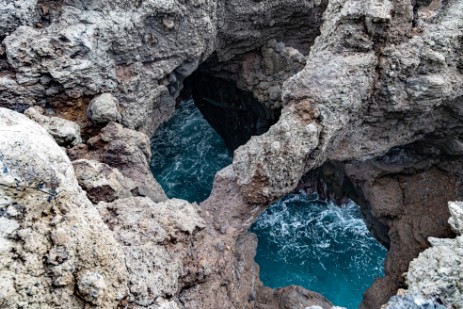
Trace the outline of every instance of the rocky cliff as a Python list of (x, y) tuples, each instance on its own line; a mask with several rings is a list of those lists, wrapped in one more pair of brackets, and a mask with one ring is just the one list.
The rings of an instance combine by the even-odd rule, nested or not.
[[(428, 237), (452, 237), (448, 219), (447, 201), (463, 199), (462, 177), (463, 57), (463, 0), (310, 0), (228, 0), (146, 0), (142, 1), (0, 0), (0, 108), (0, 139), (0, 231), (2, 247), (0, 307), (52, 307), (64, 304), (69, 307), (250, 308), (295, 308), (316, 305), (329, 309), (330, 303), (320, 295), (294, 286), (274, 291), (262, 286), (254, 260), (256, 240), (247, 230), (261, 211), (272, 201), (293, 190), (304, 176), (320, 166), (327, 184), (362, 204), (363, 214), (372, 233), (389, 248), (385, 278), (377, 281), (364, 296), (363, 308), (379, 308), (400, 287), (415, 286), (413, 265), (405, 282), (401, 276), (412, 259), (429, 246)], [(227, 90), (245, 104), (237, 105), (254, 124), (243, 123), (245, 135), (262, 134), (239, 140), (232, 165), (217, 174), (211, 197), (199, 206), (168, 199), (149, 171), (149, 137), (175, 110), (175, 99), (190, 92), (189, 84), (204, 88), (204, 93), (213, 97), (215, 89), (207, 81), (212, 78), (227, 83)], [(225, 118), (223, 136), (242, 118)], [(203, 82), (188, 83), (196, 71), (206, 77)]]

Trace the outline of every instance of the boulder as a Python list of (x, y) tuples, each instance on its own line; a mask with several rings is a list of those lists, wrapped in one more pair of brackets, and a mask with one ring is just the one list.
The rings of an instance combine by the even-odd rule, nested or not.
[(134, 196), (149, 196), (153, 201), (158, 202), (166, 200), (167, 198), (162, 188), (154, 178), (149, 168), (149, 164), (151, 157), (150, 140), (145, 134), (126, 128), (119, 124), (112, 122), (104, 127), (99, 134), (89, 139), (86, 144), (79, 145), (68, 150), (68, 154), (72, 160), (85, 159), (95, 160), (107, 164), (112, 168), (116, 168), (126, 177), (132, 180), (135, 184), (135, 188), (130, 190)]
[(406, 308), (423, 308), (424, 304), (435, 305), (435, 308), (463, 308), (463, 287), (460, 282), (463, 282), (463, 227), (462, 223), (463, 206), (463, 202), (448, 202), (451, 215), (449, 222), (451, 226), (458, 235), (456, 238), (438, 238), (430, 237), (429, 241), (432, 247), (420, 253), (418, 257), (410, 262), (408, 271), (404, 274), (408, 288), (399, 292), (399, 294), (391, 299), (387, 304), (386, 308), (390, 309), (395, 308), (404, 308), (404, 303), (421, 305), (421, 307), (411, 306)]
[(428, 297), (440, 298), (447, 306), (454, 308), (463, 308), (463, 287), (460, 282), (463, 282), (463, 225), (462, 224), (463, 202), (449, 202), (449, 208), (451, 213), (450, 224), (458, 236), (454, 239), (429, 238), (432, 247), (424, 251), (415, 259), (410, 264), (408, 272), (405, 274), (408, 291), (421, 294)]
[(0, 135), (0, 303), (2, 307), (13, 308), (54, 308), (58, 307), (79, 308), (98, 306), (102, 308), (116, 308), (128, 294), (127, 283), (127, 271), (122, 250), (92, 204), (77, 183), (70, 160), (45, 129), (21, 114), (0, 107), (0, 131), (9, 133)]
[(95, 204), (101, 201), (110, 202), (120, 198), (127, 198), (133, 196), (132, 191), (137, 187), (131, 179), (126, 177), (116, 168), (112, 168), (106, 164), (97, 161), (81, 159), (72, 162), (76, 176), (80, 186), (85, 190), (89, 199)]
[(148, 307), (161, 302), (173, 307), (166, 308), (176, 308), (176, 303), (172, 298), (177, 292), (179, 288), (179, 279), (184, 273), (182, 257), (184, 253), (174, 253), (178, 251), (187, 251), (194, 234), (205, 228), (205, 221), (199, 216), (197, 206), (190, 204), (186, 201), (174, 199), (159, 203), (155, 203), (148, 198), (134, 197), (125, 199), (120, 199), (112, 203), (101, 202), (97, 206), (101, 215), (113, 232), (115, 237), (124, 249), (127, 268), (129, 272), (129, 286), (130, 294), (129, 301), (137, 306)]
[(47, 130), (53, 137), (57, 143), (61, 146), (67, 147), (71, 147), (76, 145), (82, 143), (82, 139), (80, 133), (80, 126), (74, 122), (62, 118), (54, 117), (50, 117), (43, 115), (43, 109), (39, 107), (30, 107), (25, 111), (25, 115), (39, 124)]
[(117, 100), (112, 94), (108, 93), (104, 93), (99, 95), (92, 100), (89, 105), (87, 113), (88, 117), (96, 124), (105, 124), (109, 122), (120, 122), (121, 118), (121, 115), (119, 111)]

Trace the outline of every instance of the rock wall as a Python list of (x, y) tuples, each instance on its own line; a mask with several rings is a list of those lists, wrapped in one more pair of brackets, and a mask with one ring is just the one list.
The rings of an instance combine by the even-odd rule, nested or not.
[[(385, 279), (377, 281), (366, 295), (363, 307), (377, 308), (404, 283), (398, 278), (417, 254), (428, 246), (427, 236), (450, 237), (445, 202), (461, 197), (462, 114), (463, 94), (463, 1), (355, 0), (306, 1), (294, 0), (244, 0), (50, 1), (35, 0), (19, 1), (0, 0), (0, 106), (24, 113), (42, 125), (65, 148), (74, 166), (44, 130), (11, 111), (1, 110), (0, 126), (13, 135), (0, 134), (2, 174), (0, 223), (2, 248), (0, 307), (52, 307), (60, 301), (72, 307), (98, 306), (107, 308), (121, 306), (175, 308), (275, 308), (317, 306), (328, 308), (332, 305), (321, 296), (296, 287), (274, 291), (263, 287), (258, 278), (258, 268), (254, 261), (256, 238), (245, 231), (270, 202), (294, 189), (303, 175), (326, 162), (342, 162), (338, 172), (348, 177), (373, 233), (390, 248)], [(172, 114), (186, 78), (201, 65), (202, 72), (231, 81), (267, 107), (282, 114), (277, 123), (236, 150), (233, 165), (217, 174), (213, 194), (200, 207), (168, 199), (149, 171), (149, 136)], [(423, 152), (408, 157), (405, 144)], [(176, 206), (189, 214), (187, 219), (178, 212)], [(72, 239), (62, 238), (61, 227)]]
[[(331, 1), (325, 13), (320, 35), (315, 41), (304, 69), (286, 81), (283, 88), (283, 102), (285, 106), (281, 118), (268, 133), (253, 139), (235, 152), (234, 165), (244, 194), (249, 196), (249, 202), (270, 201), (293, 189), (306, 172), (328, 160), (343, 160), (364, 159), (385, 154), (393, 146), (403, 145), (422, 139), (428, 134), (448, 130), (454, 126), (448, 115), (449, 111), (458, 119), (458, 103), (462, 95), (461, 59), (462, 13), (462, 2), (456, 1), (427, 6), (416, 4), (417, 16), (413, 14), (413, 5), (407, 1), (372, 1), (366, 3), (354, 1)], [(280, 162), (297, 158), (289, 168)], [(283, 147), (269, 146), (278, 143), (287, 145)], [(309, 142), (307, 147), (299, 147)]]
[(462, 247), (463, 217), (463, 204), (460, 202), (449, 202), (448, 206), (450, 211), (451, 216), (448, 221), (453, 230), (458, 236), (452, 239), (444, 238), (429, 238), (432, 247), (424, 251), (415, 259), (410, 264), (409, 269), (405, 275), (408, 287), (408, 290), (403, 290), (387, 304), (386, 308), (399, 308), (412, 299), (414, 303), (434, 305), (437, 308), (463, 308), (463, 290), (461, 284), (461, 265), (463, 262)]
[[(174, 108), (172, 97), (176, 97), (181, 89), (183, 79), (189, 75), (216, 50), (221, 59), (226, 59), (261, 46), (272, 38), (281, 37), (308, 47), (317, 35), (320, 17), (326, 4), (318, 1), (288, 1), (275, 0), (270, 3), (257, 3), (253, 1), (172, 0), (166, 1), (151, 0), (134, 2), (120, 1), (14, 1), (4, 1), (0, 3), (3, 8), (0, 32), (2, 43), (0, 51), (1, 71), (0, 88), (4, 94), (0, 100), (1, 106), (24, 111), (28, 106), (37, 105), (51, 108), (50, 112), (58, 113), (58, 107), (65, 105), (67, 110), (82, 111), (81, 100), (88, 100), (100, 93), (112, 93), (119, 101), (122, 111), (122, 124), (131, 129), (136, 129), (151, 135), (162, 122), (169, 118)], [(305, 29), (311, 34), (300, 36), (299, 29)]]
[[(348, 163), (348, 176), (362, 186), (353, 189), (367, 200), (367, 221), (380, 240), (390, 246), (385, 279), (377, 281), (365, 296), (363, 308), (378, 308), (404, 283), (400, 276), (408, 267), (408, 263), (430, 244), (425, 240), (430, 236), (449, 237), (451, 233), (444, 219), (449, 216), (445, 205), (449, 200), (462, 198), (460, 178), (461, 162), (457, 159), (460, 155), (461, 118), (459, 112), (462, 94), (462, 58), (461, 49), (463, 5), (461, 1), (422, 3), (411, 3), (407, 1), (329, 1), (320, 34), (312, 47), (304, 69), (287, 80), (283, 86), (283, 108), (281, 118), (266, 134), (253, 138), (235, 152), (234, 165), (241, 191), (248, 202), (261, 204), (269, 202), (294, 189), (304, 174), (328, 161), (343, 161)], [(393, 147), (407, 145), (416, 141), (414, 148), (422, 150), (421, 159), (408, 162), (400, 158), (383, 164), (363, 161), (376, 157), (390, 159), (386, 153)]]
[(124, 254), (113, 238), (112, 234), (78, 184), (70, 161), (64, 152), (44, 129), (24, 116), (0, 107), (0, 171), (0, 239), (1, 247), (0, 256), (0, 308), (51, 308), (66, 305), (70, 307), (81, 308), (94, 306), (115, 307), (127, 297), (127, 270), (124, 264)]
[(454, 236), (447, 222), (449, 215), (447, 201), (463, 198), (463, 185), (461, 181), (461, 173), (463, 165), (460, 159), (430, 156), (425, 160), (409, 149), (395, 149), (379, 160), (370, 160), (360, 163), (352, 163), (345, 166), (346, 174), (363, 197), (358, 201), (362, 206), (362, 210), (370, 229), (388, 248), (388, 252), (385, 264), (385, 277), (376, 280), (370, 289), (364, 295), (363, 308), (374, 308), (382, 305), (395, 293), (397, 289), (407, 287), (402, 274), (407, 271), (409, 263), (421, 252), (430, 246), (428, 237), (450, 237)]

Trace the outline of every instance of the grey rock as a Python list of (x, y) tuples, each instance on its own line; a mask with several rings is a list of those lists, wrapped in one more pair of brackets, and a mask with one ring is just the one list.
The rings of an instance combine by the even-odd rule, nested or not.
[(449, 223), (455, 233), (460, 234), (458, 235), (463, 235), (463, 202), (449, 202), (449, 208), (451, 216), (449, 219)]
[[(134, 182), (135, 188), (130, 191), (136, 196), (149, 196), (153, 201), (158, 202), (166, 200), (167, 198), (162, 188), (154, 178), (149, 166), (151, 157), (150, 140), (145, 134), (126, 128), (119, 124), (111, 122), (102, 129), (98, 135), (91, 138), (87, 141), (86, 145), (80, 145), (68, 150), (68, 154), (73, 160), (84, 159), (95, 160), (108, 165), (113, 168), (117, 168), (124, 176), (130, 179)], [(95, 168), (99, 169), (104, 167), (100, 166)], [(112, 177), (110, 172), (107, 177)]]
[(103, 276), (98, 273), (94, 272), (87, 272), (82, 274), (78, 280), (77, 286), (79, 294), (87, 301), (95, 305), (98, 305), (98, 301), (101, 296), (106, 288), (107, 287)]
[[(112, 233), (103, 222), (96, 209), (87, 198), (77, 183), (70, 160), (63, 151), (43, 128), (23, 115), (0, 107), (0, 131), (9, 133), (0, 135), (0, 212), (5, 215), (0, 216), (0, 285), (0, 305), (10, 308), (50, 308), (64, 306), (79, 308), (87, 306), (88, 302), (103, 307), (116, 307), (128, 295), (127, 282), (127, 271), (124, 262), (124, 256)], [(76, 284), (81, 292), (75, 294)], [(98, 280), (94, 280), (94, 274), (98, 274)]]
[(36, 13), (37, 0), (32, 0), (20, 1), (17, 0), (13, 1), (0, 1), (0, 36), (6, 36), (10, 34), (19, 26), (25, 23), (31, 26), (37, 21), (38, 17)]
[[(174, 97), (180, 93), (183, 79), (189, 75), (216, 50), (220, 59), (231, 59), (236, 55), (259, 48), (273, 37), (285, 37), (286, 47), (300, 45), (307, 51), (318, 33), (322, 13), (328, 1), (272, 0), (270, 5), (249, 0), (224, 2), (198, 0), (186, 2), (175, 0), (164, 1), (150, 0), (139, 3), (129, 3), (125, 0), (90, 2), (83, 4), (78, 1), (18, 1), (2, 0), (0, 26), (1, 35), (8, 65), (8, 96), (0, 98), (2, 106), (16, 106), (19, 96), (30, 106), (32, 102), (46, 104), (47, 96), (64, 96), (70, 99), (94, 96), (99, 93), (111, 93), (118, 99), (121, 109), (122, 123), (128, 127), (152, 135), (157, 127), (169, 118), (175, 107)], [(166, 86), (161, 83), (167, 79), (171, 80)], [(169, 78), (174, 73), (175, 80)]]
[(461, 222), (461, 215), (463, 207), (461, 202), (449, 202), (449, 207), (451, 211), (451, 225), (459, 235), (454, 239), (443, 239), (439, 241), (436, 239), (429, 239), (433, 246), (421, 253), (417, 258), (410, 262), (409, 269), (405, 275), (408, 289), (403, 292), (406, 294), (417, 294), (432, 299), (438, 299), (445, 305), (454, 308), (463, 308), (463, 286), (460, 285), (463, 280), (463, 249), (463, 239), (461, 225), (457, 225)]
[(39, 124), (45, 128), (60, 146), (71, 147), (76, 145), (82, 143), (82, 139), (80, 133), (80, 126), (74, 122), (62, 118), (56, 117), (49, 117), (42, 114), (43, 110), (39, 107), (32, 107), (25, 110), (25, 115)]
[[(98, 206), (100, 213), (105, 221), (111, 228), (117, 240), (125, 249), (125, 259), (129, 275), (130, 302), (140, 306), (149, 306), (164, 299), (164, 301), (176, 294), (179, 287), (179, 278), (183, 273), (182, 255), (174, 253), (172, 242), (186, 250), (193, 234), (205, 228), (205, 222), (198, 214), (197, 206), (192, 205), (185, 201), (174, 199), (157, 204), (148, 198), (135, 197), (126, 199), (120, 199), (112, 203), (101, 202)], [(167, 302), (165, 306), (176, 306), (174, 301), (172, 305)]]
[(393, 296), (387, 304), (381, 308), (386, 309), (446, 309), (447, 307), (436, 299), (425, 297), (421, 295), (417, 294), (403, 294), (401, 295)]
[(72, 162), (78, 183), (86, 192), (90, 200), (95, 204), (101, 201), (110, 202), (120, 198), (133, 197), (132, 190), (136, 189), (136, 184), (131, 179), (126, 177), (117, 169), (97, 161), (81, 159)]
[(112, 121), (115, 122), (120, 122), (121, 116), (118, 108), (118, 104), (116, 99), (112, 94), (108, 93), (104, 93), (94, 98), (90, 103), (87, 113), (89, 117), (94, 123), (99, 124), (105, 124)]
[[(306, 172), (329, 160), (362, 160), (383, 155), (392, 147), (412, 143), (437, 130), (444, 132), (448, 114), (444, 111), (461, 102), (463, 79), (459, 72), (461, 49), (457, 48), (463, 27), (463, 4), (458, 1), (436, 7), (434, 12), (439, 18), (423, 18), (418, 20), (421, 33), (417, 36), (412, 32), (413, 11), (407, 1), (399, 1), (404, 10), (401, 16), (392, 17), (392, 4), (388, 1), (371, 0), (366, 3), (355, 1), (337, 0), (329, 3), (325, 13), (321, 33), (312, 47), (304, 69), (284, 82), (282, 90), (283, 104), (293, 106), (299, 104), (309, 105), (310, 109), (319, 111), (304, 122), (312, 122), (318, 127), (311, 136), (305, 133), (306, 125), (295, 125), (287, 129), (295, 145), (314, 143), (301, 158), (300, 148), (290, 147), (284, 152), (270, 147), (270, 141), (282, 143), (285, 139), (278, 129), (272, 130), (261, 136), (253, 139), (235, 152), (235, 169), (244, 194), (249, 196), (249, 202), (269, 202), (294, 189), (297, 182)], [(282, 116), (280, 120), (274, 127), (281, 126), (279, 122), (289, 122), (288, 118), (300, 119), (300, 114), (293, 112)], [(386, 38), (389, 43), (379, 49), (372, 40), (375, 35)], [(367, 22), (367, 29), (358, 21), (361, 15)], [(291, 173), (282, 167), (282, 162), (287, 162)], [(386, 74), (377, 76), (378, 68)], [(259, 166), (259, 172), (254, 172), (255, 166)], [(404, 33), (412, 33), (407, 38)], [(254, 198), (261, 194), (260, 200)]]
[[(318, 123), (312, 119), (319, 111), (312, 109), (309, 102), (289, 106), (283, 110), (279, 121), (266, 133), (257, 137), (252, 137), (248, 143), (238, 148), (234, 154), (233, 167), (238, 177), (238, 183), (241, 187), (241, 190), (251, 203), (263, 204), (287, 193), (288, 188), (294, 188), (304, 172), (306, 158), (317, 146), (319, 142), (320, 127)], [(291, 152), (291, 156), (286, 155)]]
[[(298, 0), (164, 1), (18, 1), (0, 0), (1, 14), (0, 21), (2, 44), (0, 51), (0, 105), (21, 111), (36, 105), (50, 105), (53, 111), (71, 109), (100, 93), (111, 93), (119, 102), (122, 126), (110, 123), (86, 143), (67, 152), (75, 158), (97, 159), (135, 181), (139, 193), (159, 202), (167, 199), (149, 171), (149, 136), (172, 114), (183, 80), (213, 53), (217, 56), (218, 67), (235, 66), (228, 78), (237, 82), (240, 88), (251, 91), (256, 98), (275, 109), (284, 107), (281, 119), (270, 131), (237, 150), (233, 167), (218, 176), (217, 196), (212, 196), (204, 214), (208, 221), (204, 232), (199, 232), (193, 246), (175, 252), (173, 244), (164, 239), (173, 251), (156, 250), (156, 254), (163, 263), (170, 254), (177, 257), (188, 252), (178, 284), (182, 303), (199, 308), (240, 307), (255, 305), (261, 289), (254, 260), (255, 239), (244, 231), (267, 203), (292, 190), (303, 174), (327, 161), (363, 160), (384, 155), (390, 148), (418, 141), (432, 133), (449, 145), (447, 153), (457, 155), (462, 151), (459, 140), (463, 92), (461, 72), (461, 42), (463, 5), (461, 1), (414, 1), (403, 0), (391, 1), (367, 0), (302, 1)], [(34, 291), (34, 295), (48, 297), (49, 292), (35, 289), (32, 280), (41, 280), (43, 265), (37, 262), (25, 272), (31, 280), (24, 280), (12, 272), (2, 275), (1, 295), (14, 295), (17, 289)], [(46, 250), (36, 250), (58, 268), (66, 258), (73, 261), (73, 250), (62, 250), (62, 233), (52, 233), (53, 244)], [(24, 214), (6, 199), (1, 201), (10, 217), (2, 220), (2, 235), (9, 235), (16, 230), (15, 217)], [(45, 222), (33, 232), (44, 230), (72, 219), (80, 226), (82, 215), (70, 212)], [(94, 301), (113, 308), (104, 295), (116, 295), (106, 273), (90, 268), (78, 274), (101, 273), (110, 291)], [(139, 301), (161, 306), (177, 306), (172, 301), (152, 299), (142, 286)], [(72, 270), (52, 282), (57, 286), (78, 286)], [(79, 301), (84, 302), (98, 285), (83, 280)], [(166, 291), (173, 290), (178, 264), (166, 270)], [(71, 307), (80, 307), (62, 293), (57, 298)], [(73, 210), (93, 207), (87, 201), (69, 207)], [(450, 246), (450, 241), (431, 241), (440, 247)], [(39, 233), (38, 244), (50, 240)], [(222, 198), (227, 192), (233, 194), (229, 201)], [(117, 249), (117, 244), (108, 240), (109, 247)], [(81, 248), (94, 248), (90, 241)], [(44, 216), (34, 212), (40, 223)], [(27, 238), (27, 232), (21, 232), (20, 237)], [(16, 282), (26, 282), (27, 288)], [(89, 231), (84, 238), (93, 237)]]

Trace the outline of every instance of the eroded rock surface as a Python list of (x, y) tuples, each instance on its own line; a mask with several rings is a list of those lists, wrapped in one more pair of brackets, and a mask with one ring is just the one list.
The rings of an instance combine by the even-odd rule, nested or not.
[[(112, 202), (100, 209), (121, 245), (125, 234), (117, 230), (126, 223), (136, 232), (127, 244), (142, 239), (144, 223), (140, 216), (132, 223), (121, 200), (139, 210), (137, 202), (147, 207), (148, 216), (155, 203), (163, 203), (167, 198), (149, 171), (149, 136), (171, 115), (185, 78), (213, 54), (215, 73), (235, 83), (272, 109), (283, 107), (280, 120), (264, 135), (255, 137), (236, 151), (233, 166), (221, 172), (216, 179), (215, 192), (203, 205), (205, 227), (175, 244), (157, 240), (153, 233), (145, 243), (162, 264), (150, 264), (145, 248), (130, 248), (130, 275), (141, 283), (129, 283), (132, 303), (137, 306), (204, 308), (274, 308), (294, 305), (299, 296), (312, 295), (306, 305), (330, 306), (324, 299), (296, 288), (278, 292), (266, 290), (258, 280), (258, 269), (253, 260), (257, 240), (245, 231), (268, 203), (294, 189), (303, 175), (327, 161), (339, 160), (352, 166), (349, 176), (365, 195), (371, 228), (379, 239), (391, 247), (386, 270), (390, 276), (373, 287), (384, 297), (394, 292), (398, 273), (405, 271), (409, 260), (430, 244), (426, 240), (430, 233), (446, 234), (449, 226), (439, 220), (447, 213), (441, 202), (461, 195), (459, 181), (461, 164), (451, 159), (463, 155), (461, 118), (463, 108), (462, 55), (463, 1), (354, 0), (306, 1), (295, 0), (167, 1), (0, 1), (0, 105), (21, 112), (36, 105), (46, 108), (47, 116), (37, 115), (45, 124), (49, 116), (69, 119), (81, 126), (85, 144), (80, 144), (67, 151), (71, 159), (97, 160), (77, 163), (79, 181), (93, 202)], [(58, 305), (58, 300), (74, 308), (91, 303), (111, 307), (126, 296), (124, 270), (115, 269), (109, 274), (123, 278), (113, 284), (107, 277), (106, 247), (114, 248), (113, 263), (122, 263), (119, 247), (110, 234), (97, 238), (105, 229), (91, 205), (79, 189), (69, 163), (61, 153), (54, 160), (66, 163), (66, 172), (44, 171), (35, 163), (21, 170), (18, 180), (36, 175), (66, 175), (44, 181), (46, 193), (27, 189), (15, 198), (17, 206), (6, 200), (1, 233), (7, 251), (1, 267), (10, 267), (0, 290), (14, 304), (37, 306)], [(386, 157), (390, 148), (423, 141), (429, 151), (424, 155), (428, 159), (410, 163), (412, 167), (374, 167), (375, 176), (362, 169), (372, 164), (366, 159)], [(64, 249), (46, 235), (61, 224), (70, 229), (66, 222), (77, 225), (84, 235)], [(96, 272), (78, 252), (94, 248), (93, 240), (102, 242), (103, 258), (97, 254), (92, 261), (101, 261)], [(90, 105), (103, 93), (113, 96), (118, 103), (102, 113)], [(30, 153), (30, 162), (47, 161), (42, 155), (60, 148), (45, 142)], [(13, 156), (24, 144), (13, 149), (11, 137), (0, 133), (16, 167), (23, 168), (27, 162)], [(62, 278), (52, 271), (77, 260), (81, 268)], [(61, 200), (54, 190), (72, 182), (68, 200)], [(13, 284), (15, 268), (24, 276), (25, 285)], [(22, 190), (8, 178), (11, 168), (7, 168), (7, 191)], [(143, 275), (148, 270), (159, 271), (161, 280)], [(18, 206), (30, 203), (38, 207), (32, 213)], [(12, 255), (22, 250), (28, 253), (10, 263)], [(48, 218), (66, 212), (62, 223)], [(63, 144), (74, 146), (80, 139), (64, 139)], [(391, 205), (385, 205), (386, 192), (393, 192)], [(148, 280), (159, 283), (154, 297)], [(39, 283), (37, 294), (29, 282), (31, 277)], [(44, 283), (57, 285), (56, 290), (41, 289)], [(35, 227), (20, 236), (22, 226)], [(437, 183), (444, 188), (441, 192), (431, 187)], [(9, 118), (0, 118), (0, 125), (8, 124)], [(444, 159), (434, 162), (433, 152)], [(170, 258), (176, 262), (163, 268)], [(23, 137), (33, 145), (38, 141)], [(38, 256), (47, 256), (45, 264)], [(423, 190), (423, 196), (412, 191)], [(73, 211), (81, 208), (84, 215)], [(402, 248), (411, 244), (409, 252)], [(27, 238), (33, 232), (34, 241)]]
[(94, 98), (90, 103), (88, 108), (87, 113), (92, 122), (99, 124), (105, 124), (109, 122), (120, 122), (121, 115), (120, 114), (117, 100), (109, 93), (104, 93)]
[(403, 294), (392, 297), (390, 301), (382, 308), (387, 309), (413, 309), (428, 308), (443, 309), (448, 308), (442, 304), (440, 300), (424, 297), (422, 295), (418, 294), (406, 293), (408, 294)]
[[(325, 13), (320, 35), (314, 43), (304, 69), (284, 83), (282, 93), (284, 105), (309, 106), (306, 110), (316, 110), (304, 121), (285, 128), (288, 118), (298, 119), (300, 115), (296, 112), (289, 112), (268, 133), (252, 140), (236, 151), (234, 164), (245, 195), (249, 195), (249, 202), (270, 201), (293, 189), (304, 173), (327, 160), (342, 160), (363, 159), (384, 154), (393, 146), (404, 145), (421, 139), (432, 132), (446, 129), (449, 109), (457, 111), (462, 94), (461, 59), (460, 39), (462, 35), (462, 3), (458, 1), (444, 3), (436, 8), (431, 19), (419, 14), (414, 20), (413, 7), (408, 1), (371, 1), (366, 3), (354, 1), (331, 1)], [(292, 162), (291, 173), (282, 168), (280, 159), (288, 160), (299, 155), (299, 145), (304, 145), (310, 139), (313, 144), (299, 160)], [(295, 136), (289, 140), (287, 153), (283, 154), (277, 147), (274, 151), (269, 145), (269, 141), (282, 143), (286, 138), (282, 131)], [(304, 135), (310, 122), (316, 127), (308, 136)], [(264, 155), (253, 155), (256, 149), (264, 149), (269, 153)], [(426, 7), (417, 5), (415, 9), (432, 10), (434, 6)], [(285, 186), (275, 179), (285, 179)], [(254, 189), (246, 192), (250, 186)]]
[[(265, 309), (292, 308), (302, 309), (311, 305), (317, 305), (327, 309), (332, 307), (331, 303), (320, 294), (298, 287), (291, 287), (275, 290), (265, 287), (259, 279), (258, 266), (254, 260), (257, 244), (257, 236), (247, 231), (254, 221), (265, 208), (265, 206), (248, 204), (241, 193), (233, 166), (228, 166), (216, 174), (213, 190), (210, 197), (200, 205), (207, 224), (205, 231), (195, 243), (192, 255), (199, 259), (199, 266), (195, 273), (206, 275), (203, 277), (193, 276), (193, 271), (186, 279), (195, 284), (190, 288), (183, 290), (180, 294), (180, 299), (187, 308), (236, 308), (240, 307)], [(226, 297), (221, 298), (209, 297), (210, 293), (217, 293)]]
[[(379, 240), (389, 248), (385, 264), (385, 277), (377, 280), (364, 296), (364, 308), (380, 306), (399, 288), (405, 287), (402, 274), (407, 271), (410, 261), (417, 257), (419, 253), (429, 247), (428, 237), (452, 237), (453, 233), (446, 221), (449, 216), (447, 201), (462, 198), (462, 184), (460, 180), (463, 165), (461, 160), (438, 158), (419, 160), (416, 155), (409, 151), (403, 149), (392, 152), (381, 159), (355, 163), (346, 165), (346, 173), (362, 196), (357, 199), (361, 205), (362, 212), (367, 219), (368, 227)], [(449, 170), (450, 165), (454, 167)]]
[(48, 133), (50, 133), (58, 144), (62, 146), (66, 146), (71, 147), (76, 145), (82, 142), (80, 131), (80, 127), (78, 124), (68, 120), (57, 117), (50, 117), (42, 114), (44, 113), (43, 108), (37, 107), (32, 107), (27, 109), (24, 114), (39, 124), (46, 129)]
[(461, 284), (463, 276), (463, 271), (462, 267), (463, 263), (463, 202), (449, 202), (449, 207), (451, 215), (449, 222), (453, 230), (458, 236), (454, 239), (429, 238), (432, 247), (426, 250), (410, 263), (410, 266), (405, 276), (409, 291), (419, 293), (428, 297), (440, 298), (445, 304), (455, 308), (463, 308), (463, 288)]
[(12, 111), (0, 108), (0, 204), (0, 282), (0, 306), (7, 308), (51, 308), (65, 305), (71, 307), (80, 308), (95, 306), (114, 308), (128, 295), (127, 284), (127, 271), (125, 267), (123, 252), (93, 206), (77, 183), (71, 163), (65, 153), (44, 129), (24, 116)]
[(163, 190), (154, 178), (149, 168), (149, 162), (151, 157), (150, 140), (145, 134), (126, 128), (119, 124), (112, 122), (103, 128), (99, 134), (88, 140), (86, 144), (80, 144), (73, 148), (68, 150), (68, 154), (72, 160), (84, 159), (96, 160), (117, 169), (126, 177), (130, 179), (135, 183), (135, 187), (131, 191), (134, 196), (147, 196), (156, 202), (163, 201), (167, 198)]
[(451, 216), (449, 222), (453, 230), (458, 236), (452, 239), (444, 238), (429, 238), (432, 247), (424, 251), (415, 259), (411, 262), (408, 270), (405, 275), (408, 289), (401, 292), (402, 296), (398, 296), (392, 299), (388, 304), (387, 308), (401, 308), (399, 300), (402, 298), (407, 299), (420, 298), (415, 295), (425, 299), (440, 303), (439, 307), (445, 308), (449, 307), (456, 308), (463, 308), (463, 289), (461, 285), (463, 274), (462, 270), (463, 260), (463, 240), (462, 236), (463, 230), (463, 202), (449, 202), (448, 207), (449, 207)]
[(98, 204), (100, 201), (111, 202), (117, 199), (132, 197), (136, 191), (136, 185), (134, 181), (126, 177), (118, 170), (98, 161), (81, 159), (72, 162), (79, 185), (86, 191), (88, 197), (94, 204)]
[(326, 1), (292, 1), (272, 0), (270, 4), (251, 1), (220, 1), (204, 0), (187, 2), (175, 0), (165, 1), (152, 0), (133, 3), (122, 1), (88, 1), (84, 3), (69, 1), (1, 1), (0, 37), (3, 45), (0, 50), (1, 66), (0, 87), (5, 94), (0, 100), (1, 105), (22, 110), (33, 105), (45, 106), (51, 102), (56, 105), (67, 104), (71, 107), (75, 98), (93, 97), (101, 93), (112, 93), (118, 100), (121, 106), (121, 120), (124, 125), (151, 135), (160, 123), (169, 118), (174, 109), (174, 99), (182, 89), (182, 81), (216, 50), (220, 59), (229, 59), (236, 55), (259, 48), (272, 38), (277, 38), (293, 47), (307, 50), (317, 35), (321, 16), (326, 6)]
[[(182, 258), (183, 254), (178, 253), (190, 250), (190, 243), (194, 238), (194, 234), (205, 227), (204, 221), (198, 214), (197, 207), (181, 200), (171, 200), (157, 204), (148, 198), (138, 198), (119, 199), (112, 203), (99, 203), (98, 208), (103, 219), (114, 233), (116, 240), (124, 247), (125, 261), (129, 273), (128, 282), (130, 293), (129, 302), (141, 307), (153, 306), (159, 307), (161, 299), (165, 301), (176, 296), (179, 288), (179, 279), (185, 275)], [(177, 308), (175, 301), (171, 299), (170, 306)]]

